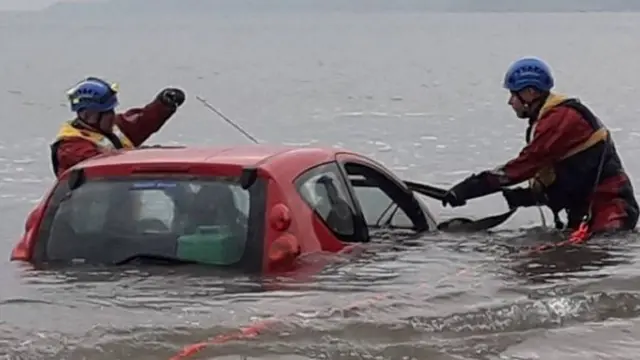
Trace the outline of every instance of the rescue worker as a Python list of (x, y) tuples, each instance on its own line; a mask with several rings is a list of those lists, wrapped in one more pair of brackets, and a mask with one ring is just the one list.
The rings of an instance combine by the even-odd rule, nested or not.
[[(638, 221), (639, 211), (632, 184), (624, 169), (610, 134), (597, 117), (576, 98), (571, 98), (552, 92), (554, 81), (550, 68), (543, 60), (533, 57), (524, 57), (514, 62), (506, 72), (503, 85), (510, 93), (508, 103), (520, 119), (528, 119), (528, 127), (525, 134), (526, 144), (517, 157), (493, 170), (486, 170), (470, 176), (451, 188), (443, 200), (443, 205), (462, 206), (467, 200), (484, 196), (501, 191), (510, 208), (546, 205), (553, 211), (557, 229), (565, 227), (557, 214), (564, 209), (567, 216), (567, 228), (574, 230), (588, 226), (591, 233), (634, 229)], [(505, 188), (520, 183), (529, 180), (529, 186), (512, 189)]]
[(141, 108), (134, 108), (122, 113), (116, 113), (115, 109), (118, 104), (118, 90), (117, 85), (108, 83), (98, 77), (89, 77), (79, 83), (67, 92), (71, 110), (76, 113), (76, 118), (62, 124), (55, 141), (51, 146), (51, 160), (54, 173), (58, 176), (69, 168), (82, 161), (103, 153), (120, 149), (131, 149), (141, 146), (153, 133), (157, 132), (185, 101), (185, 94), (182, 90), (175, 88), (167, 88), (161, 91), (152, 102)]

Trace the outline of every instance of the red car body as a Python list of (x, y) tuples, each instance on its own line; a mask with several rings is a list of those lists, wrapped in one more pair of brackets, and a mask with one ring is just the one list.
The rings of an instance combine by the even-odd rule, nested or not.
[(113, 179), (113, 184), (123, 180), (166, 181), (177, 179), (186, 183), (194, 179), (223, 178), (250, 193), (246, 215), (249, 227), (243, 259), (237, 263), (246, 271), (268, 273), (292, 268), (300, 255), (321, 252), (339, 252), (369, 241), (373, 228), (401, 228), (418, 232), (434, 230), (437, 224), (425, 205), (393, 173), (377, 162), (365, 156), (341, 149), (259, 145), (196, 148), (186, 147), (156, 147), (125, 151), (96, 157), (79, 164), (64, 173), (27, 218), (24, 234), (11, 253), (11, 260), (35, 263), (45, 263), (51, 260), (52, 227), (56, 222), (63, 205), (76, 191), (94, 182)]

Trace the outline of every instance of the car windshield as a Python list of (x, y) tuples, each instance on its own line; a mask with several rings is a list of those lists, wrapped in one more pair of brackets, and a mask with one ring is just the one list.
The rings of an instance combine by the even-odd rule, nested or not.
[(189, 178), (159, 178), (138, 178), (89, 180), (73, 191), (68, 191), (68, 187), (51, 202), (41, 233), (45, 240), (45, 259), (66, 261), (77, 260), (93, 263), (124, 263), (137, 258), (163, 259), (223, 266), (235, 265), (243, 258), (249, 235), (249, 216), (253, 206), (251, 191), (242, 189), (237, 178), (211, 177), (197, 179)]

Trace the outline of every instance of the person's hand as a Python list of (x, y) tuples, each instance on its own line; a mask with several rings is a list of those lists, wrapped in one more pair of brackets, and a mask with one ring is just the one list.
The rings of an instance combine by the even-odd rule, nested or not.
[(531, 188), (518, 188), (510, 189), (506, 188), (501, 191), (508, 205), (510, 209), (515, 209), (513, 208), (534, 206), (539, 203), (538, 202), (537, 196)]
[(495, 191), (494, 189), (487, 180), (487, 172), (483, 172), (478, 174), (473, 174), (455, 185), (447, 191), (442, 201), (442, 205), (445, 206), (449, 205), (455, 207), (466, 205), (467, 200), (487, 195)]
[(442, 204), (445, 208), (448, 205), (452, 207), (457, 207), (461, 206), (466, 205), (466, 200), (462, 198), (461, 197), (460, 199), (452, 187), (452, 189), (448, 191), (447, 192), (442, 200)]
[(180, 89), (174, 88), (165, 88), (159, 93), (158, 97), (159, 101), (168, 106), (176, 108), (182, 105), (186, 98), (185, 92)]

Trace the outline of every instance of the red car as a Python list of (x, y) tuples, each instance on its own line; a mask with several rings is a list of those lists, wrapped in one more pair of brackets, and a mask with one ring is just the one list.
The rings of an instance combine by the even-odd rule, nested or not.
[(11, 259), (35, 263), (125, 264), (134, 261), (163, 261), (206, 264), (255, 272), (267, 273), (290, 267), (298, 255), (316, 252), (338, 252), (370, 240), (369, 231), (374, 228), (401, 228), (421, 232), (436, 229), (437, 224), (424, 203), (414, 196), (405, 183), (380, 164), (362, 155), (339, 149), (254, 145), (249, 146), (196, 148), (176, 147), (154, 147), (100, 156), (79, 164), (65, 173), (27, 218), (24, 235), (12, 252)]

